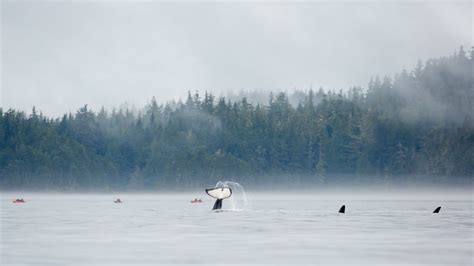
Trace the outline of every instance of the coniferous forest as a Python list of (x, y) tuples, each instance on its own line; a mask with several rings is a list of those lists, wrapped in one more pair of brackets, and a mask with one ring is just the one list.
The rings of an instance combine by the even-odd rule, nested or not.
[(468, 56), (462, 48), (451, 56), (420, 62), (410, 71), (404, 70), (392, 77), (373, 78), (366, 88), (354, 87), (340, 92), (324, 88), (284, 92), (276, 91), (265, 96), (266, 102), (257, 101), (250, 97), (226, 99), (207, 92), (191, 92), (182, 101), (159, 104), (155, 98), (138, 111), (123, 108), (94, 112), (85, 105), (74, 113), (69, 113), (57, 118), (47, 117), (34, 109), (28, 113), (20, 110), (0, 109), (0, 185), (2, 189), (128, 189), (132, 190), (189, 187), (213, 184), (216, 180), (233, 180), (246, 184), (311, 184), (315, 185), (336, 184), (422, 182), (441, 184), (471, 183), (474, 175), (474, 82), (473, 73), (474, 53), (472, 49)]

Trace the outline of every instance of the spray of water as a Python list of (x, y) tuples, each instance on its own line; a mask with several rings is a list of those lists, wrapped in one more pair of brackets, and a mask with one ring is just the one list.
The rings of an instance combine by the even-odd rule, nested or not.
[(243, 186), (236, 182), (228, 181), (218, 181), (215, 186), (216, 187), (228, 187), (232, 189), (232, 197), (231, 197), (225, 201), (230, 204), (230, 210), (243, 210), (247, 208), (247, 196), (245, 190)]

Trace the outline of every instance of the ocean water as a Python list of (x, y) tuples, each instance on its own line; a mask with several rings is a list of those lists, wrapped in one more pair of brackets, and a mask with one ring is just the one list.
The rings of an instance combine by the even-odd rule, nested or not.
[[(375, 194), (368, 192), (351, 193), (307, 192), (301, 194), (280, 192), (268, 193), (247, 193), (246, 200), (241, 194), (223, 202), (224, 208), (221, 212), (210, 211), (214, 201), (198, 190), (196, 193), (168, 194), (72, 194), (2, 193), (0, 197), (0, 265), (165, 265), (169, 264), (212, 265), (384, 265), (474, 265), (474, 225), (472, 191), (457, 193), (410, 194), (384, 193)], [(17, 197), (22, 197), (27, 201), (23, 204), (14, 204), (10, 201)], [(196, 197), (203, 198), (203, 203), (193, 204), (189, 201)], [(346, 213), (340, 215), (337, 211), (342, 204), (346, 204)], [(431, 212), (438, 206), (443, 206), (439, 215)], [(113, 200), (118, 197), (124, 200), (123, 204), (114, 204)]]

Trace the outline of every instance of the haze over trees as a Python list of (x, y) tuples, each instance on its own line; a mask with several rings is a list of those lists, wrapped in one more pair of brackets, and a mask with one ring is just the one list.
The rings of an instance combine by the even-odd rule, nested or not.
[(160, 104), (154, 98), (139, 112), (133, 112), (126, 108), (94, 112), (86, 105), (73, 114), (66, 114), (60, 118), (46, 117), (33, 108), (31, 114), (16, 110), (0, 110), (0, 186), (5, 189), (34, 188), (82, 189), (86, 188), (117, 189), (152, 189), (181, 186), (190, 187), (207, 184), (224, 179), (257, 184), (276, 183), (317, 184), (378, 182), (384, 183), (409, 182), (457, 183), (471, 182), (474, 175), (474, 80), (473, 75), (474, 51), (468, 55), (462, 48), (452, 56), (420, 62), (412, 71), (403, 71), (393, 77), (373, 78), (367, 88), (354, 87), (345, 92), (320, 89), (288, 93), (276, 92), (266, 96), (268, 101), (262, 104), (245, 97), (235, 100), (217, 98), (210, 93), (190, 93), (185, 101)]

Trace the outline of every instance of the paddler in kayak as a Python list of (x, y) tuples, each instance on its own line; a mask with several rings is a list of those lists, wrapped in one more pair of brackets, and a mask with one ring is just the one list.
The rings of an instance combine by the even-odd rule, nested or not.
[(25, 203), (24, 199), (23, 198), (19, 199), (18, 198), (14, 200), (13, 203)]
[(123, 203), (123, 200), (122, 202), (120, 198), (118, 198), (113, 202), (116, 203)]
[(195, 198), (195, 199), (190, 202), (192, 203), (200, 203), (203, 201), (201, 199)]

